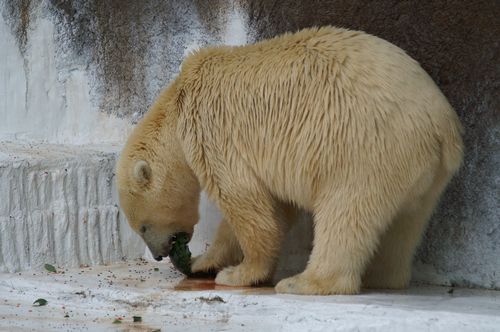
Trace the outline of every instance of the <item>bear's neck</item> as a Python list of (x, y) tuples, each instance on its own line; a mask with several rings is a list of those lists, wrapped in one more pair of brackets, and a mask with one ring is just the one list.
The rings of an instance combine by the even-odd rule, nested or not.
[(159, 139), (157, 144), (152, 144), (158, 147), (157, 153), (157, 157), (162, 158), (162, 156), (166, 156), (165, 164), (174, 169), (170, 170), (181, 183), (185, 194), (191, 198), (199, 197), (201, 190), (198, 178), (189, 165), (178, 135), (179, 110), (177, 101), (178, 97), (177, 88), (177, 82), (173, 82), (166, 90), (159, 99), (152, 110), (156, 114), (152, 118), (152, 127), (161, 128), (157, 136)]

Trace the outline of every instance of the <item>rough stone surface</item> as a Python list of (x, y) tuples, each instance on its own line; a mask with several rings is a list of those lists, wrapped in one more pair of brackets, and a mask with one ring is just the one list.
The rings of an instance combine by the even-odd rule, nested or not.
[[(388, 40), (405, 50), (421, 63), (438, 84), (457, 111), (465, 127), (466, 156), (464, 166), (447, 191), (424, 239), (415, 264), (415, 280), (432, 283), (500, 288), (500, 143), (500, 47), (499, 34), (500, 2), (487, 0), (469, 1), (437, 1), (383, 0), (374, 2), (355, 0), (285, 0), (281, 1), (253, 0), (121, 1), (77, 0), (6, 0), (0, 3), (0, 58), (7, 60), (0, 62), (0, 136), (9, 139), (25, 138), (56, 143), (70, 143), (123, 142), (132, 124), (141, 117), (162, 88), (175, 76), (184, 55), (194, 48), (214, 43), (237, 44), (254, 41), (306, 27), (329, 24), (363, 30)], [(295, 240), (307, 238), (299, 250), (288, 248), (293, 253), (282, 265), (286, 267), (302, 265), (307, 258), (311, 228), (304, 220), (290, 237)], [(201, 249), (216, 226), (205, 225), (197, 247)]]
[(118, 208), (116, 190), (114, 183), (114, 168), (117, 147), (82, 147), (27, 144), (0, 142), (0, 272), (13, 272), (29, 269), (39, 269), (46, 263), (67, 267), (77, 267), (81, 265), (107, 264), (127, 258), (138, 258), (144, 253), (144, 245), (141, 239), (130, 229), (124, 216)]

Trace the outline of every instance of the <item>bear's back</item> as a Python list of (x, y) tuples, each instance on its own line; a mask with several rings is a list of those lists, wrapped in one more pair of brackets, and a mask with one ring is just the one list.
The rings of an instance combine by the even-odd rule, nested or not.
[[(362, 32), (330, 27), (303, 30), (294, 34), (287, 34), (249, 46), (208, 48), (190, 56), (183, 65), (181, 76), (187, 91), (191, 91), (189, 112), (195, 112), (199, 130), (203, 130), (204, 143), (211, 145), (207, 157), (216, 159), (237, 152), (260, 178), (284, 199), (297, 196), (314, 197), (314, 184), (333, 178), (340, 180), (351, 177), (347, 173), (367, 174), (375, 168), (389, 171), (395, 167), (407, 167), (410, 159), (413, 168), (425, 162), (425, 153), (415, 153), (417, 149), (434, 151), (438, 144), (433, 128), (443, 126), (453, 111), (435, 84), (420, 66), (402, 50), (389, 42)], [(404, 160), (405, 165), (398, 165), (398, 160)]]

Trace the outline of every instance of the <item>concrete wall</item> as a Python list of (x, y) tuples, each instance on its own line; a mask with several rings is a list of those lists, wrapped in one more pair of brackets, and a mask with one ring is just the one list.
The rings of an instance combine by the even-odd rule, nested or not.
[[(142, 116), (158, 93), (176, 74), (182, 58), (190, 49), (214, 43), (241, 44), (310, 26), (329, 24), (364, 30), (388, 40), (404, 49), (422, 65), (436, 81), (457, 111), (465, 127), (466, 162), (460, 173), (452, 183), (434, 216), (415, 263), (415, 280), (424, 282), (493, 288), (500, 288), (500, 174), (500, 101), (499, 26), (500, 5), (499, 1), (407, 1), (387, 0), (373, 1), (339, 0), (305, 1), (293, 0), (273, 1), (257, 0), (137, 1), (7, 0), (0, 4), (0, 55), (9, 61), (0, 61), (0, 137), (44, 140), (55, 143), (90, 143), (98, 141), (122, 142), (131, 126)], [(299, 266), (304, 263), (311, 232), (310, 225), (303, 223), (292, 237), (299, 238), (305, 231), (306, 235), (299, 249), (287, 248), (295, 254), (283, 257), (282, 267)], [(214, 228), (217, 213), (205, 200), (202, 207), (205, 222), (201, 226), (204, 235), (196, 241), (200, 251)], [(286, 263), (293, 255), (293, 264)]]
[(143, 241), (131, 231), (125, 218), (117, 204), (117, 194), (113, 175), (116, 159), (116, 149), (105, 150), (101, 148), (64, 146), (41, 143), (20, 144), (16, 142), (0, 142), (0, 272), (14, 272), (22, 270), (42, 268), (46, 262), (66, 268), (84, 265), (108, 264), (127, 258), (139, 258), (144, 251)]

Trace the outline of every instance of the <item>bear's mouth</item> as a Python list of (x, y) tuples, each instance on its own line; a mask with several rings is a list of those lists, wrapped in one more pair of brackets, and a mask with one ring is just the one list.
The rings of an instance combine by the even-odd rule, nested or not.
[(163, 245), (162, 252), (158, 255), (153, 258), (157, 261), (162, 261), (163, 258), (168, 257), (177, 239), (177, 238), (184, 237), (187, 235), (189, 240), (187, 241), (190, 241), (192, 237), (192, 234), (187, 233), (183, 232), (178, 232), (171, 236), (170, 237), (168, 241)]
[(156, 256), (153, 258), (157, 261), (162, 261), (163, 258), (168, 256), (171, 250), (176, 237), (175, 234), (169, 238), (168, 241), (166, 241), (162, 247), (162, 251)]

